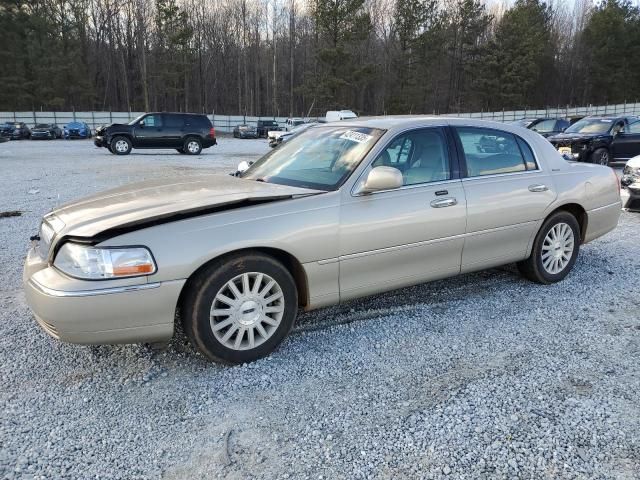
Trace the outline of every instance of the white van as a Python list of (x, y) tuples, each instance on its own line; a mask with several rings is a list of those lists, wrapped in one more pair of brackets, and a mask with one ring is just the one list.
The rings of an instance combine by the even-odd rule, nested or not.
[(338, 111), (326, 111), (326, 121), (329, 122), (358, 118), (357, 114), (350, 110), (342, 110)]

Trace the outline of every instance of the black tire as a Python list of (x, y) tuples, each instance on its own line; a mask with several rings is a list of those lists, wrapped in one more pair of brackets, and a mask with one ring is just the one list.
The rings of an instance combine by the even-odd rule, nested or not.
[(110, 145), (107, 145), (106, 149), (107, 148), (109, 152), (113, 154), (113, 152)]
[[(120, 155), (127, 155), (131, 152), (132, 146), (131, 141), (127, 137), (121, 136), (116, 136), (111, 140), (110, 144), (110, 150), (113, 154)], [(124, 144), (126, 144), (126, 148), (123, 147)]]
[[(228, 364), (239, 364), (254, 361), (271, 353), (280, 345), (293, 326), (297, 313), (297, 289), (292, 275), (280, 262), (269, 256), (257, 253), (243, 253), (213, 261), (194, 276), (185, 287), (185, 292), (181, 306), (181, 317), (184, 330), (194, 347), (212, 360)], [(269, 336), (254, 348), (240, 349), (230, 348), (215, 336), (211, 324), (211, 310), (219, 292), (225, 292), (224, 287), (235, 277), (249, 272), (262, 274), (274, 280), (281, 291), (284, 308), (279, 324), (272, 330)], [(228, 329), (219, 330), (218, 336), (226, 334), (235, 326), (242, 326), (234, 320)], [(242, 333), (241, 341), (249, 341), (249, 331)], [(239, 334), (231, 335), (231, 339), (237, 339)], [(252, 282), (258, 282), (255, 277)], [(238, 305), (236, 311), (240, 314)], [(262, 308), (256, 304), (256, 308)]]
[[(579, 223), (571, 213), (564, 211), (560, 211), (553, 214), (546, 219), (536, 236), (533, 246), (531, 255), (528, 259), (517, 263), (517, 267), (522, 275), (532, 281), (543, 284), (549, 284), (557, 282), (565, 278), (572, 269), (578, 256), (581, 240)], [(569, 226), (573, 234), (573, 249), (570, 257), (567, 263), (559, 272), (553, 273), (547, 270), (543, 263), (543, 247), (547, 236), (554, 227), (561, 224), (565, 224)]]
[(202, 150), (202, 143), (199, 138), (194, 137), (190, 137), (185, 140), (183, 148), (185, 154), (194, 155), (199, 155)]
[(598, 164), (600, 165), (607, 166), (609, 165), (610, 157), (609, 151), (605, 148), (598, 148), (591, 154), (590, 159), (590, 163)]

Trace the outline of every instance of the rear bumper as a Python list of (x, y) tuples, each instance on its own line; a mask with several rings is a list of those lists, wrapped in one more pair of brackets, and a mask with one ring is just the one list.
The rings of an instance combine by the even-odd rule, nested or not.
[(84, 344), (105, 344), (151, 342), (167, 340), (173, 335), (175, 310), (185, 280), (113, 286), (113, 282), (89, 282), (71, 279), (44, 263), (32, 248), (27, 258), (24, 271), (24, 287), (27, 301), (39, 325), (51, 336), (65, 342)]
[(202, 147), (204, 148), (208, 148), (212, 146), (217, 145), (217, 140), (214, 136), (214, 138), (205, 138), (202, 142)]
[(587, 212), (587, 229), (583, 243), (587, 243), (599, 237), (604, 235), (612, 230), (617, 226), (620, 214), (621, 214), (622, 202), (617, 202), (615, 203), (594, 209)]

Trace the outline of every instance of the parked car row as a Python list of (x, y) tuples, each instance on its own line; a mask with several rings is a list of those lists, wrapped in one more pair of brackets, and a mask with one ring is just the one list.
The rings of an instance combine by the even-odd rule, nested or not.
[(57, 125), (52, 123), (40, 123), (31, 128), (24, 122), (6, 122), (0, 126), (0, 137), (4, 139), (17, 140), (26, 139), (30, 139), (34, 140), (39, 139), (53, 140), (62, 138), (66, 139), (83, 138), (92, 138), (92, 133), (91, 129), (86, 122), (76, 122), (74, 121), (67, 124), (61, 128)]

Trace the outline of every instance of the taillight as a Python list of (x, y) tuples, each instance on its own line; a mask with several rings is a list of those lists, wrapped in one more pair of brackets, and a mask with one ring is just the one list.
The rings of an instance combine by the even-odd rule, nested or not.
[(612, 168), (611, 167), (611, 171), (614, 176), (618, 191), (618, 195), (620, 195), (621, 191), (621, 180), (622, 182), (621, 176), (619, 179), (616, 171)]
[(215, 128), (211, 127), (210, 130), (210, 137), (215, 138)]

